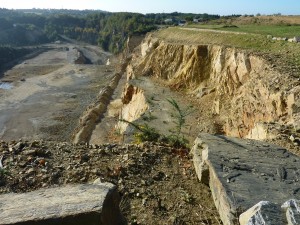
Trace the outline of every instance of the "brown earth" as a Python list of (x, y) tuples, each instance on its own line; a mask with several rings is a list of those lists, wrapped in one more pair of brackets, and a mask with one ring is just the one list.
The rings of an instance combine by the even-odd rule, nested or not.
[(157, 143), (145, 143), (141, 145), (119, 145), (113, 144), (99, 145), (76, 145), (65, 143), (38, 141), (13, 141), (8, 143), (2, 142), (0, 148), (1, 161), (5, 169), (0, 169), (0, 193), (15, 192), (25, 192), (34, 190), (44, 187), (54, 187), (67, 184), (92, 182), (99, 178), (102, 182), (110, 182), (116, 184), (122, 199), (120, 206), (129, 224), (221, 224), (217, 211), (212, 201), (209, 188), (199, 182), (194, 170), (190, 157), (186, 149), (176, 149)]

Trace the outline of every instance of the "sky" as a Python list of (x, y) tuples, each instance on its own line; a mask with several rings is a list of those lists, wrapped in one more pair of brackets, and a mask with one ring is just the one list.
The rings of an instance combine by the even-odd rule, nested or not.
[(113, 12), (128, 12), (151, 13), (162, 13), (179, 12), (202, 13), (225, 15), (238, 14), (271, 14), (280, 13), (286, 15), (300, 15), (300, 0), (0, 0), (0, 8), (19, 9), (44, 8), (69, 9), (98, 9)]

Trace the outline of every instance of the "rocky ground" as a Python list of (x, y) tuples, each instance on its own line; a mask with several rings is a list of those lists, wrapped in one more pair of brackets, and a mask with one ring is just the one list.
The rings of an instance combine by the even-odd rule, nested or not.
[(120, 206), (130, 225), (131, 224), (221, 224), (208, 187), (200, 183), (195, 174), (188, 150), (184, 149), (175, 149), (165, 145), (149, 143), (141, 145), (118, 145), (114, 144), (96, 145), (75, 145), (67, 143), (63, 143), (40, 141), (21, 141), (1, 142), (0, 151), (1, 166), (0, 173), (0, 193), (17, 192), (26, 192), (42, 188), (58, 186), (70, 183), (80, 183), (93, 182), (98, 179), (116, 184), (122, 198)]

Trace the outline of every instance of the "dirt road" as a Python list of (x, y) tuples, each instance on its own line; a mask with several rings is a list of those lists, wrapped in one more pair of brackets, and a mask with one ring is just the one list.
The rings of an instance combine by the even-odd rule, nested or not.
[[(13, 87), (10, 90), (0, 89), (0, 138), (4, 140), (13, 140), (21, 138), (30, 139), (42, 139), (51, 140), (68, 141), (73, 130), (78, 125), (78, 119), (85, 108), (93, 101), (99, 90), (103, 86), (109, 81), (114, 72), (113, 65), (109, 66), (105, 66), (106, 60), (112, 56), (109, 53), (103, 52), (95, 46), (70, 44), (69, 42), (68, 43), (47, 45), (48, 50), (33, 58), (28, 59), (5, 73), (1, 81), (9, 81)], [(80, 51), (83, 54), (88, 64), (75, 64), (76, 56), (77, 58)]]

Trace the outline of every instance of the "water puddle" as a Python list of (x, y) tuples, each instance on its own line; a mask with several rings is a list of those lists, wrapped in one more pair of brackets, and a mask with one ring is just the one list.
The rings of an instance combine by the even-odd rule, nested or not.
[(13, 86), (11, 83), (7, 82), (0, 82), (0, 89), (4, 89), (7, 90), (11, 89)]

